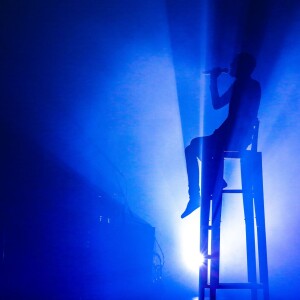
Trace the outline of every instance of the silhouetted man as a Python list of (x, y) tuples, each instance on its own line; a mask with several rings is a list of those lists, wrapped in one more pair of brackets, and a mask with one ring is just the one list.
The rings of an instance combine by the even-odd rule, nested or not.
[[(231, 150), (238, 151), (245, 150), (251, 142), (251, 137), (254, 123), (257, 117), (260, 102), (261, 92), (260, 84), (255, 80), (250, 77), (256, 65), (255, 58), (247, 53), (239, 53), (230, 65), (229, 74), (236, 79), (227, 91), (221, 96), (219, 96), (217, 80), (223, 69), (217, 68), (213, 69), (210, 73), (210, 87), (212, 102), (214, 109), (219, 109), (229, 103), (229, 110), (227, 118), (218, 129), (216, 129), (212, 135), (193, 139), (190, 144), (185, 150), (189, 189), (189, 201), (185, 210), (181, 216), (183, 218), (191, 213), (200, 206), (199, 171), (197, 158), (203, 161), (208, 168), (212, 183), (211, 188), (211, 195), (216, 187), (218, 172), (223, 169), (223, 154), (224, 150)], [(220, 187), (221, 189), (226, 186), (226, 182), (222, 181)]]

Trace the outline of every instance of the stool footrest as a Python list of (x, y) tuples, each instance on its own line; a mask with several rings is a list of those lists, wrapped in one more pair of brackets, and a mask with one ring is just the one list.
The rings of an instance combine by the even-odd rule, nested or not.
[(226, 289), (264, 289), (263, 284), (259, 283), (220, 283), (216, 285), (207, 284), (206, 283), (205, 288)]
[(226, 189), (222, 190), (222, 193), (243, 193), (243, 190), (241, 189)]

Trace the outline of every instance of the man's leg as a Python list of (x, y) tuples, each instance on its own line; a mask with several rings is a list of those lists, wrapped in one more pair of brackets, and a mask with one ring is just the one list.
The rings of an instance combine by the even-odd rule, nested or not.
[(181, 218), (183, 218), (187, 216), (200, 206), (200, 200), (199, 177), (199, 168), (197, 156), (198, 156), (198, 146), (201, 142), (195, 140), (199, 140), (202, 138), (197, 138), (193, 140), (192, 139), (191, 145), (187, 146), (185, 150), (186, 166), (188, 178), (188, 184), (189, 190), (188, 188), (189, 196), (189, 201), (185, 210), (181, 216)]
[(187, 216), (199, 207), (200, 207), (200, 202), (199, 175), (199, 167), (197, 158), (201, 159), (205, 159), (206, 161), (211, 160), (215, 147), (214, 136), (208, 136), (206, 137), (201, 137), (193, 139), (190, 145), (186, 147), (185, 152), (187, 173), (188, 177), (189, 195), (189, 201), (185, 210), (181, 216), (182, 219)]

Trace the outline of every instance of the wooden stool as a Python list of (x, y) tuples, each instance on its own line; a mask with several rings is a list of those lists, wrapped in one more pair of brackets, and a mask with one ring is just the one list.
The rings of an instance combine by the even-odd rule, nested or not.
[[(199, 271), (199, 299), (204, 300), (205, 294), (205, 289), (209, 289), (209, 299), (216, 300), (216, 289), (250, 289), (252, 300), (257, 300), (257, 289), (263, 289), (263, 300), (269, 300), (269, 290), (266, 241), (264, 210), (263, 181), (262, 170), (262, 157), (261, 152), (257, 152), (257, 144), (258, 122), (254, 126), (251, 150), (246, 150), (242, 152), (236, 151), (225, 151), (223, 155), (223, 159), (240, 159), (240, 164), (242, 187), (241, 189), (223, 189), (223, 169), (216, 183), (218, 193), (211, 195), (211, 184), (208, 182), (211, 174), (209, 174), (209, 167), (206, 162), (202, 162), (201, 194), (202, 194), (200, 232), (200, 251), (204, 258), (204, 262)], [(247, 259), (247, 269), (248, 281), (244, 283), (220, 283), (219, 277), (220, 261), (220, 228), (222, 204), (222, 196), (224, 193), (229, 194), (242, 194), (245, 219)], [(256, 258), (258, 258), (258, 263), (259, 279), (257, 276)], [(256, 229), (255, 226), (255, 217), (256, 219)]]

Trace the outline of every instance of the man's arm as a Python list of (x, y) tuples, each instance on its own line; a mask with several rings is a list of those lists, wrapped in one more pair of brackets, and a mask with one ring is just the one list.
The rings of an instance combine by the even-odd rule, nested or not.
[(230, 102), (232, 91), (232, 86), (221, 96), (219, 96), (218, 85), (217, 81), (218, 77), (221, 73), (220, 73), (216, 71), (216, 72), (211, 73), (210, 82), (210, 89), (212, 101), (213, 108), (215, 109), (219, 109), (223, 107)]

